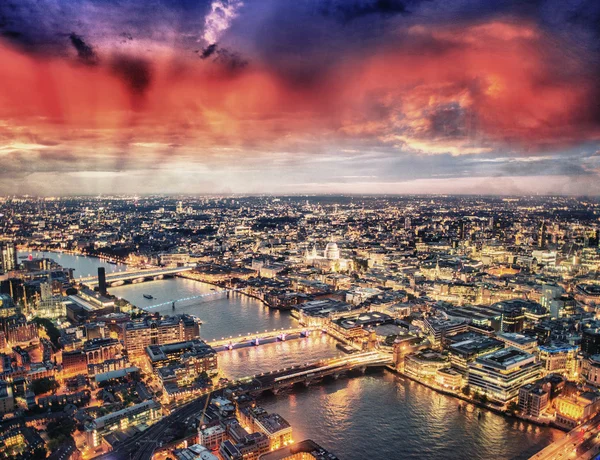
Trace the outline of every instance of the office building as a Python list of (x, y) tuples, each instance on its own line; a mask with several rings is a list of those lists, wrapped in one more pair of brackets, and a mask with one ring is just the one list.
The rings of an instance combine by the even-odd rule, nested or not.
[(508, 347), (477, 358), (469, 364), (468, 383), (473, 391), (484, 394), (489, 398), (503, 404), (518, 396), (519, 389), (523, 386), (534, 381), (540, 377), (542, 372), (542, 365), (536, 361), (535, 356), (513, 347)]
[(501, 341), (484, 335), (470, 332), (452, 337), (454, 343), (448, 346), (449, 356), (452, 368), (462, 375), (466, 377), (470, 363), (478, 357), (503, 348), (505, 344)]

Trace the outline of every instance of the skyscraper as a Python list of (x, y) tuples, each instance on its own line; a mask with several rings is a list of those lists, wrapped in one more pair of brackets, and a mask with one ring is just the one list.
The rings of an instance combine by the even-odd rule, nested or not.
[(541, 250), (542, 249), (546, 247), (546, 225), (545, 221), (542, 221), (539, 231), (538, 238), (538, 246)]
[(17, 251), (14, 243), (10, 242), (9, 243), (5, 243), (0, 246), (1, 250), (0, 255), (0, 267), (1, 271), (6, 272), (18, 269)]

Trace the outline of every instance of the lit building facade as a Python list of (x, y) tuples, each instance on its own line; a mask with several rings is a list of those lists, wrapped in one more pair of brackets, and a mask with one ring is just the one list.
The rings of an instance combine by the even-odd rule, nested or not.
[(484, 394), (491, 399), (503, 404), (517, 397), (521, 387), (538, 379), (542, 373), (542, 364), (536, 361), (536, 357), (513, 347), (509, 347), (480, 357), (469, 364), (468, 384), (474, 391)]

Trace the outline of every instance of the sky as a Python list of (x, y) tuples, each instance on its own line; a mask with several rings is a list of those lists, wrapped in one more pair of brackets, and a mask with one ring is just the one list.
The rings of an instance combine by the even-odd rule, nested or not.
[(71, 194), (222, 193), (380, 193), (541, 194), (600, 195), (600, 2), (589, 0), (35, 0), (1, 0), (0, 5), (0, 194), (67, 195)]

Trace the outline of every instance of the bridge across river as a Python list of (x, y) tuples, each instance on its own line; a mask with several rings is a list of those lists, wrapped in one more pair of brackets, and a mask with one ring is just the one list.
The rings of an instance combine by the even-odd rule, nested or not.
[[(173, 276), (180, 273), (193, 270), (195, 267), (175, 267), (171, 268), (160, 268), (119, 272), (117, 272), (106, 274), (106, 281), (108, 286), (112, 285), (123, 284), (129, 282), (141, 282), (156, 279), (160, 279), (166, 276)], [(81, 277), (77, 281), (90, 287), (94, 287), (98, 285), (98, 276)]]
[(322, 330), (317, 327), (295, 327), (297, 328), (265, 330), (263, 333), (258, 331), (254, 333), (240, 334), (236, 337), (233, 336), (207, 341), (208, 344), (214, 348), (232, 349), (250, 345), (259, 345), (264, 342), (274, 339), (284, 341), (291, 338), (308, 337), (311, 333)]
[(168, 306), (172, 306), (174, 310), (178, 303), (191, 301), (196, 300), (210, 300), (216, 298), (220, 296), (225, 295), (229, 296), (230, 293), (241, 292), (245, 289), (241, 288), (235, 289), (229, 289), (213, 290), (210, 292), (184, 298), (176, 299), (167, 301), (149, 306), (141, 306), (138, 308), (145, 310), (149, 310), (153, 309)]
[[(233, 389), (238, 393), (260, 393), (266, 390), (278, 391), (284, 387), (302, 382), (306, 385), (319, 380), (328, 375), (332, 375), (336, 378), (346, 372), (353, 370), (363, 371), (370, 367), (383, 367), (391, 362), (391, 355), (384, 354), (372, 351), (324, 361), (297, 366), (241, 379), (213, 389), (212, 394), (218, 394), (227, 387)], [(159, 448), (170, 427), (175, 426), (191, 416), (203, 412), (208, 395), (201, 395), (196, 399), (179, 407), (144, 431), (116, 445), (114, 450), (96, 458), (104, 460), (151, 460), (156, 449)]]
[(298, 383), (303, 383), (307, 386), (314, 382), (319, 381), (327, 376), (333, 376), (335, 379), (349, 371), (358, 370), (364, 373), (368, 367), (383, 367), (392, 363), (392, 355), (374, 351), (366, 352), (353, 354), (346, 357), (339, 358), (335, 358), (311, 364), (302, 365), (254, 376), (254, 381), (257, 382), (257, 387), (260, 391), (271, 390), (275, 393), (286, 387), (289, 387)]

